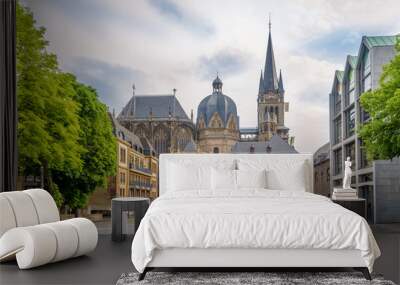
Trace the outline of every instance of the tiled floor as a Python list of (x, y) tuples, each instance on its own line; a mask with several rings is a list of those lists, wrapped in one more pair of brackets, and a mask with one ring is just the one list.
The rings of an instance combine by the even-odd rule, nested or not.
[[(120, 275), (125, 272), (135, 271), (130, 259), (130, 253), (131, 239), (118, 243), (112, 242), (109, 235), (110, 230), (109, 222), (97, 223), (100, 235), (97, 249), (89, 255), (36, 268), (29, 270), (19, 270), (15, 262), (11, 262), (0, 265), (0, 285), (17, 284), (115, 284)], [(400, 283), (400, 224), (394, 225), (381, 225), (373, 227), (374, 234), (381, 249), (382, 255), (376, 262), (375, 267), (375, 271), (384, 275), (386, 279), (392, 280), (396, 283)]]

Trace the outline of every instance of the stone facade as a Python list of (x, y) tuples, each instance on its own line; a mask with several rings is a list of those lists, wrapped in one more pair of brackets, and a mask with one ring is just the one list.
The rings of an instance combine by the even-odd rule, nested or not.
[(91, 196), (88, 203), (88, 212), (99, 211), (111, 211), (111, 199), (115, 197), (147, 197), (153, 199), (158, 197), (158, 158), (155, 151), (145, 138), (140, 138), (119, 124), (115, 117), (110, 115), (113, 126), (113, 132), (117, 139), (116, 151), (117, 153), (117, 168), (116, 175), (108, 178), (107, 188), (98, 187)]

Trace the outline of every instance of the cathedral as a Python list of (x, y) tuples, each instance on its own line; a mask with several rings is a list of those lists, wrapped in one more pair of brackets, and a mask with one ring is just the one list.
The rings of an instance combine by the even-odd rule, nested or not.
[(195, 132), (195, 127), (193, 123), (193, 113), (190, 120), (176, 97), (176, 89), (173, 90), (173, 94), (159, 95), (139, 95), (135, 94), (135, 86), (133, 86), (133, 96), (128, 102), (122, 110), (117, 119), (123, 126), (138, 136), (147, 138), (151, 143), (158, 154), (165, 153), (182, 152), (187, 145), (193, 145), (193, 141)]
[(289, 129), (285, 125), (285, 114), (288, 110), (289, 104), (284, 101), (285, 91), (283, 85), (282, 72), (277, 77), (271, 32), (271, 24), (269, 24), (269, 31), (266, 56), (264, 68), (261, 72), (257, 97), (257, 126), (253, 128), (240, 128), (236, 105), (233, 99), (222, 92), (223, 83), (218, 74), (212, 83), (212, 93), (204, 98), (198, 106), (196, 123), (193, 119), (193, 111), (190, 120), (176, 97), (175, 88), (173, 95), (137, 95), (133, 91), (133, 96), (118, 116), (118, 121), (127, 128), (140, 137), (146, 137), (152, 144), (157, 153), (182, 152), (217, 153), (229, 153), (234, 152), (243, 153), (265, 152), (270, 153), (296, 153), (291, 140), (289, 145)]

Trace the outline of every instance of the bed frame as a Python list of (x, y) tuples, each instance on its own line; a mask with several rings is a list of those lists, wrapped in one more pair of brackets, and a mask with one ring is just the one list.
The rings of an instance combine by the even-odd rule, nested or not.
[[(205, 249), (187, 248), (171, 248), (169, 249), (159, 249), (154, 252), (153, 258), (142, 273), (139, 276), (139, 280), (143, 280), (147, 272), (156, 269), (183, 269), (187, 270), (200, 269), (211, 271), (223, 268), (232, 271), (261, 271), (284, 268), (285, 271), (290, 271), (296, 269), (311, 269), (325, 269), (330, 270), (340, 268), (352, 268), (363, 273), (364, 277), (368, 280), (372, 279), (359, 250), (302, 249), (261, 249), (239, 248), (209, 248)], [(252, 161), (256, 158), (260, 160), (278, 160), (283, 157), (292, 159), (305, 161), (307, 168), (306, 180), (307, 184), (306, 191), (313, 193), (313, 158), (312, 154), (259, 154), (255, 155), (253, 154), (162, 154), (160, 157), (160, 171), (159, 175), (160, 183), (160, 195), (166, 192), (166, 186), (168, 178), (167, 171), (170, 162), (180, 163), (186, 161), (196, 162), (196, 160), (200, 162), (205, 160), (210, 164), (223, 162), (230, 163), (237, 159), (251, 160)]]
[(252, 271), (256, 270), (261, 271), (270, 270), (274, 268), (279, 269), (284, 268), (286, 272), (296, 268), (307, 269), (317, 269), (351, 268), (362, 272), (367, 281), (372, 279), (359, 250), (338, 250), (316, 249), (239, 249), (235, 248), (217, 249), (172, 248), (170, 249), (156, 250), (152, 260), (145, 269), (139, 276), (139, 280), (143, 280), (148, 271), (156, 269), (166, 268), (205, 269), (210, 270), (223, 268), (235, 271)]

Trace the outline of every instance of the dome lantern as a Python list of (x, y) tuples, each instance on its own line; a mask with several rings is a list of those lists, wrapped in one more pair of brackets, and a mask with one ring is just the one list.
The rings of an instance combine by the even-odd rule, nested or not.
[(217, 73), (217, 76), (212, 83), (213, 89), (213, 93), (222, 93), (222, 86), (223, 84), (220, 78), (219, 77)]

